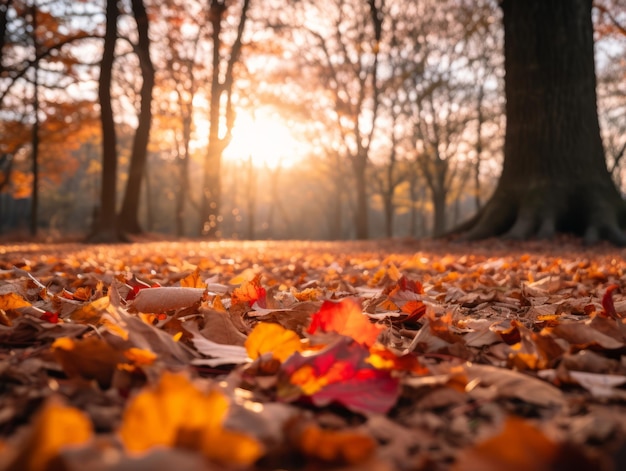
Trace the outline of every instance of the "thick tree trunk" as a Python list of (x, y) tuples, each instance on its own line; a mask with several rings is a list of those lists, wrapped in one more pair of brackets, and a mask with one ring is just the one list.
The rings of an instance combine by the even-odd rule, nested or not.
[(107, 0), (106, 13), (106, 24), (103, 53), (100, 70), (99, 85), (99, 100), (101, 112), (102, 142), (102, 176), (100, 202), (100, 207), (97, 212), (98, 220), (94, 225), (93, 233), (88, 237), (92, 242), (111, 242), (119, 240), (116, 225), (116, 194), (117, 172), (117, 153), (116, 149), (117, 143), (111, 100), (112, 69), (114, 61), (114, 54), (117, 37), (117, 20), (119, 13), (116, 0)]
[(138, 32), (138, 42), (136, 49), (139, 60), (142, 76), (142, 84), (140, 93), (141, 101), (138, 119), (138, 126), (135, 132), (126, 189), (119, 218), (119, 227), (124, 233), (137, 234), (143, 232), (139, 223), (139, 208), (141, 184), (145, 171), (147, 156), (147, 150), (152, 118), (151, 107), (155, 73), (150, 54), (150, 42), (148, 34), (149, 30), (148, 18), (143, 0), (132, 0), (132, 6)]
[(471, 239), (502, 235), (523, 240), (532, 236), (551, 237), (557, 232), (572, 232), (584, 236), (588, 243), (602, 238), (624, 245), (626, 238), (619, 228), (625, 207), (606, 168), (598, 124), (591, 13), (591, 0), (503, 0), (502, 4), (505, 33), (506, 105), (507, 123), (503, 172), (493, 197), (474, 219), (460, 228)]

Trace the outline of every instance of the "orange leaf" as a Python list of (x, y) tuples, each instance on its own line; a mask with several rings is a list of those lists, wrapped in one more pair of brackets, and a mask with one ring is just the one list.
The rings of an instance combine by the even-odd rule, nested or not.
[(471, 470), (492, 471), (522, 471), (529, 470), (546, 471), (554, 469), (553, 465), (558, 452), (558, 447), (539, 430), (527, 421), (517, 417), (508, 417), (501, 433), (480, 443), (474, 447), (462, 453), (452, 471), (467, 471)]
[(17, 309), (30, 306), (32, 304), (27, 301), (20, 295), (11, 291), (10, 293), (0, 295), (0, 309), (6, 310)]
[(222, 427), (230, 406), (226, 396), (218, 391), (202, 392), (184, 375), (165, 372), (156, 386), (144, 390), (132, 399), (124, 413), (123, 420), (119, 431), (122, 442), (130, 452), (143, 452), (157, 446), (178, 447), (201, 451), (207, 458), (224, 463), (239, 465), (250, 465), (260, 457), (263, 451), (259, 442), (243, 433), (227, 430)]
[(151, 351), (133, 347), (123, 352), (125, 357), (134, 364), (138, 366), (144, 366), (151, 365), (157, 359), (157, 355)]
[(356, 465), (365, 461), (372, 456), (376, 447), (376, 443), (372, 437), (362, 434), (354, 432), (334, 430), (325, 430), (313, 424), (307, 424), (302, 430), (296, 431), (296, 445), (304, 455), (332, 463)]
[(251, 281), (245, 281), (238, 287), (234, 289), (231, 298), (231, 303), (234, 305), (247, 303), (251, 307), (256, 301), (260, 307), (265, 308), (266, 306), (266, 290), (260, 285), (260, 275), (256, 275)]
[(200, 275), (199, 268), (196, 268), (192, 273), (180, 280), (181, 287), (194, 288), (199, 288), (206, 289), (207, 287), (206, 283), (201, 279)]
[(278, 324), (270, 323), (258, 323), (248, 337), (244, 344), (249, 357), (255, 359), (265, 353), (271, 352), (275, 358), (282, 362), (294, 353), (302, 351), (302, 343), (299, 337), (294, 331), (288, 330)]
[(313, 334), (320, 330), (324, 332), (335, 332), (352, 338), (362, 344), (370, 346), (374, 344), (378, 336), (384, 327), (373, 324), (370, 321), (362, 312), (360, 305), (354, 300), (349, 297), (337, 303), (329, 301), (325, 301), (318, 312), (313, 314), (309, 328), (308, 333)]
[(52, 399), (47, 402), (35, 418), (32, 428), (22, 443), (14, 460), (7, 469), (37, 471), (42, 471), (50, 469), (50, 463), (64, 448), (80, 446), (88, 442), (93, 437), (93, 428), (90, 420), (83, 412), (75, 408), (66, 406), (56, 399)]

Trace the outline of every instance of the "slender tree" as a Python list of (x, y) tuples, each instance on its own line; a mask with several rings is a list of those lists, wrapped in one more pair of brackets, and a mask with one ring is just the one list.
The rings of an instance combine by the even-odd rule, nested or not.
[(494, 194), (477, 216), (459, 228), (469, 240), (501, 235), (519, 240), (534, 236), (551, 237), (558, 232), (571, 232), (582, 235), (587, 242), (605, 239), (624, 246), (626, 239), (620, 227), (624, 220), (624, 204), (607, 170), (600, 136), (596, 100), (596, 78), (594, 66), (594, 47), (591, 0), (502, 0), (502, 6), (505, 37), (505, 87), (507, 124), (504, 149), (505, 157), (502, 174)]
[(150, 55), (149, 23), (148, 18), (143, 0), (132, 0), (132, 8), (138, 31), (138, 41), (134, 48), (139, 60), (142, 78), (142, 82), (140, 94), (140, 109), (138, 119), (138, 125), (134, 136), (128, 178), (119, 218), (119, 229), (125, 233), (134, 234), (142, 232), (139, 222), (139, 208), (141, 184), (144, 176), (147, 158), (147, 150), (152, 120), (152, 91), (155, 79), (155, 71)]
[[(248, 13), (250, 6), (250, 0), (243, 0), (240, 12), (238, 25), (235, 38), (230, 48), (229, 54), (224, 54), (223, 48), (224, 44), (222, 29), (229, 3), (223, 0), (210, 0), (209, 18), (212, 28), (211, 36), (212, 44), (212, 72), (209, 109), (209, 139), (206, 152), (201, 207), (201, 233), (211, 237), (216, 237), (220, 235), (219, 226), (221, 202), (221, 166), (222, 154), (230, 142), (232, 129), (235, 121), (235, 114), (233, 106), (233, 93), (235, 66), (239, 63), (243, 41), (243, 36), (248, 18)], [(220, 122), (223, 117), (225, 128), (224, 134), (220, 134)]]
[(31, 17), (32, 37), (34, 56), (33, 81), (33, 120), (31, 144), (32, 173), (33, 177), (31, 203), (30, 226), (30, 232), (31, 236), (36, 236), (38, 231), (39, 193), (39, 164), (40, 122), (39, 114), (40, 112), (39, 89), (39, 40), (37, 34), (38, 24), (37, 19), (38, 11), (36, 3), (31, 4)]
[(100, 68), (99, 87), (98, 92), (101, 114), (102, 142), (102, 178), (99, 210), (95, 214), (96, 220), (94, 225), (93, 232), (90, 236), (91, 241), (118, 241), (118, 236), (116, 220), (116, 209), (117, 157), (116, 147), (117, 143), (111, 98), (112, 72), (115, 55), (115, 48), (117, 37), (117, 21), (119, 14), (117, 0), (107, 0), (106, 7), (106, 23), (103, 53)]

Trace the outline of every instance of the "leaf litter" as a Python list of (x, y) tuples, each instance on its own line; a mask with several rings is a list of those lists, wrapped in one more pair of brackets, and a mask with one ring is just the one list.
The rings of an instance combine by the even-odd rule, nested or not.
[(606, 246), (587, 248), (565, 238), (557, 243), (518, 243), (493, 241), (464, 245), (433, 241), (323, 242), (154, 242), (109, 246), (15, 244), (0, 246), (0, 470), (96, 469), (101, 471), (180, 469), (318, 470), (547, 470), (562, 469), (617, 470), (626, 468), (626, 252)]

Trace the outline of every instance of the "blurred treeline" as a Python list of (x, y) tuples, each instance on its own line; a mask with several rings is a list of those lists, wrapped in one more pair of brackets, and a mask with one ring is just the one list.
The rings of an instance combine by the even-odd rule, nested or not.
[[(154, 67), (149, 141), (140, 192), (139, 220), (144, 231), (187, 237), (326, 239), (426, 236), (440, 233), (474, 213), (489, 197), (500, 169), (505, 121), (503, 97), (504, 64), (500, 11), (496, 0), (143, 0), (149, 19), (150, 58)], [(106, 23), (106, 0), (0, 0), (0, 232), (8, 237), (40, 234), (60, 236), (89, 234), (101, 205), (102, 161), (99, 79)], [(599, 111), (608, 166), (619, 187), (624, 190), (626, 135), (626, 10), (621, 0), (595, 1), (596, 53)], [(138, 52), (138, 35), (131, 0), (120, 0), (111, 91), (116, 134), (118, 209), (128, 181), (128, 169), (139, 114), (142, 77)], [(245, 116), (286, 127), (299, 145), (295, 149), (275, 144), (276, 160), (255, 159), (255, 135), (253, 127), (237, 129), (237, 118)], [(208, 158), (211, 120), (218, 140), (219, 165)], [(248, 141), (249, 155), (231, 155), (236, 139)], [(217, 169), (219, 183), (205, 177)]]

